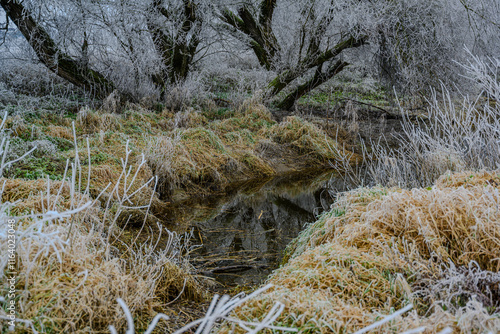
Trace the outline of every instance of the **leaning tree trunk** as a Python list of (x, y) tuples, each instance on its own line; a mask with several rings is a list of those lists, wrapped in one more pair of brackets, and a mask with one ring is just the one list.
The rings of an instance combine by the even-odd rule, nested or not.
[(33, 18), (23, 5), (16, 0), (0, 0), (0, 5), (5, 11), (7, 16), (14, 22), (35, 52), (40, 61), (49, 69), (59, 76), (80, 87), (81, 87), (99, 97), (103, 97), (110, 93), (113, 89), (113, 84), (109, 81), (99, 72), (91, 69), (85, 62), (80, 62), (74, 59), (62, 51), (56, 44), (45, 29)]
[(286, 96), (277, 106), (279, 108), (284, 110), (288, 110), (292, 108), (296, 101), (301, 97), (320, 85), (327, 81), (340, 72), (347, 66), (350, 65), (346, 62), (343, 62), (339, 60), (333, 65), (329, 67), (325, 73), (322, 72), (322, 65), (318, 66), (314, 75), (310, 80), (294, 89), (291, 93)]
[[(267, 85), (266, 96), (271, 97), (275, 96), (299, 78), (316, 68), (313, 78), (307, 82), (297, 87), (280, 102), (277, 106), (283, 109), (290, 109), (297, 99), (328, 80), (342, 70), (348, 64), (339, 60), (326, 71), (322, 72), (323, 64), (332, 61), (346, 49), (359, 47), (367, 43), (367, 36), (356, 37), (348, 36), (331, 48), (322, 51), (320, 47), (321, 43), (321, 37), (328, 28), (335, 17), (334, 9), (330, 9), (319, 22), (313, 31), (308, 33), (310, 38), (302, 38), (300, 45), (300, 50), (306, 50), (305, 55), (292, 67), (279, 69), (279, 60), (281, 49), (272, 27), (273, 14), (278, 0), (261, 0), (257, 15), (251, 10), (248, 4), (244, 4), (235, 12), (227, 8), (221, 11), (220, 19), (229, 26), (241, 32), (249, 38), (249, 43), (261, 65), (268, 69), (278, 68), (280, 73)], [(312, 12), (306, 11), (310, 19)]]
[(300, 62), (300, 64), (293, 69), (285, 70), (276, 76), (268, 85), (266, 93), (269, 96), (275, 96), (296, 79), (300, 77), (313, 68), (321, 66), (326, 62), (333, 59), (342, 53), (344, 50), (361, 46), (366, 43), (366, 37), (357, 38), (351, 37), (340, 42), (330, 49), (318, 54), (309, 54), (305, 59)]

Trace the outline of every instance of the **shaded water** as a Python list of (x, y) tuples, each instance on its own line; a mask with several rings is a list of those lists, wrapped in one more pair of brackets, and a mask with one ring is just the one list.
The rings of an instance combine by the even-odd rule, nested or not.
[(214, 277), (218, 281), (228, 286), (241, 285), (252, 285), (261, 283), (272, 270), (278, 267), (283, 251), (289, 243), (307, 224), (315, 221), (318, 214), (328, 209), (333, 200), (332, 181), (336, 189), (343, 188), (342, 181), (335, 178), (331, 172), (321, 172), (316, 171), (264, 180), (251, 181), (233, 186), (231, 191), (224, 196), (216, 196), (199, 200), (179, 203), (169, 210), (172, 216), (170, 218), (176, 230), (194, 228), (192, 243), (203, 245), (190, 255), (193, 263), (201, 274)]

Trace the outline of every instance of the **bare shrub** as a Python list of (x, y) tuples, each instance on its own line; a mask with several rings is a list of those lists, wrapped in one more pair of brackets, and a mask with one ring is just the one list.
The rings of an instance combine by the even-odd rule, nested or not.
[(468, 302), (475, 300), (484, 307), (491, 309), (497, 309), (499, 306), (499, 294), (500, 274), (497, 269), (495, 272), (482, 269), (476, 261), (472, 260), (465, 266), (457, 266), (451, 261), (447, 264), (443, 263), (442, 270), (435, 277), (422, 279), (414, 285), (422, 287), (414, 291), (415, 295), (421, 298), (430, 305), (456, 311), (466, 306)]
[(469, 77), (478, 83), (481, 93), (473, 100), (464, 96), (460, 102), (443, 85), (440, 99), (436, 91), (432, 91), (427, 112), (421, 116), (401, 110), (403, 117), (402, 125), (404, 133), (400, 136), (400, 148), (388, 148), (383, 142), (371, 143), (371, 151), (364, 150), (366, 166), (363, 176), (352, 176), (359, 179), (365, 178), (376, 184), (409, 188), (426, 186), (430, 185), (447, 171), (490, 170), (500, 168), (500, 147), (497, 142), (500, 135), (500, 105), (496, 99), (500, 96), (500, 88), (496, 74), (500, 68), (500, 61), (491, 59), (483, 60), (472, 56), (472, 62), (463, 66), (467, 71)]
[(121, 98), (119, 92), (115, 90), (103, 100), (103, 103), (102, 108), (105, 112), (112, 113), (116, 113), (121, 111)]
[(3, 103), (3, 105), (9, 105), (16, 104), (17, 102), (15, 95), (12, 91), (7, 88), (4, 82), (0, 82), (0, 107)]
[(202, 81), (202, 76), (199, 74), (192, 74), (184, 81), (172, 84), (165, 88), (165, 95), (163, 101), (166, 108), (171, 110), (178, 111), (204, 100), (207, 95), (206, 87), (204, 85)]

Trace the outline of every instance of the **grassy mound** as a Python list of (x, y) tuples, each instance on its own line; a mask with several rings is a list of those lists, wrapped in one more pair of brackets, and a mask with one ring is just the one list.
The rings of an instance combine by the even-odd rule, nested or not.
[(333, 153), (338, 144), (332, 139), (327, 136), (325, 132), (320, 129), (315, 125), (295, 116), (291, 116), (284, 119), (282, 123), (275, 125), (269, 129), (269, 136), (275, 141), (282, 144), (289, 144), (303, 154), (311, 156), (321, 161), (329, 160), (334, 160), (338, 157)]
[[(117, 302), (118, 298), (122, 298), (136, 317), (136, 323), (139, 328), (145, 328), (157, 312), (169, 312), (168, 302), (175, 299), (186, 300), (202, 300), (206, 297), (203, 287), (191, 273), (190, 265), (183, 256), (181, 241), (177, 235), (163, 229), (163, 233), (168, 233), (171, 243), (167, 249), (160, 251), (154, 249), (155, 239), (142, 244), (120, 242), (121, 230), (116, 228), (115, 222), (119, 216), (119, 201), (114, 201), (112, 206), (101, 206), (99, 201), (92, 200), (89, 195), (74, 192), (79, 179), (76, 175), (76, 181), (24, 180), (0, 179), (3, 188), (1, 206), (8, 206), (11, 214), (22, 215), (16, 226), (17, 242), (16, 317), (24, 320), (25, 326), (46, 333), (108, 332), (108, 326), (112, 324), (121, 329), (127, 326)], [(116, 180), (118, 190), (134, 182), (130, 177)], [(2, 269), (6, 265), (7, 243), (5, 237), (0, 244), (3, 256)], [(10, 286), (3, 280), (0, 290), (6, 296)], [(6, 226), (2, 224), (0, 232), (4, 234)], [(130, 197), (125, 193), (117, 196)], [(11, 276), (2, 270), (2, 275)]]
[(276, 300), (287, 306), (279, 319), (280, 323), (298, 328), (300, 333), (316, 333), (351, 332), (369, 325), (411, 302), (414, 306), (414, 310), (375, 330), (382, 333), (401, 332), (423, 326), (426, 333), (438, 332), (448, 326), (462, 333), (500, 331), (500, 311), (498, 303), (500, 276), (500, 215), (499, 206), (500, 174), (483, 172), (454, 174), (442, 176), (433, 187), (408, 190), (393, 188), (363, 188), (343, 194), (330, 211), (309, 227), (288, 247), (284, 265), (268, 279), (274, 288), (238, 310), (237, 315), (243, 319), (259, 318)]
[[(272, 175), (280, 172), (277, 161), (286, 160), (290, 163), (286, 167), (290, 171), (313, 166), (327, 166), (329, 161), (337, 158), (330, 148), (338, 144), (316, 126), (297, 117), (291, 117), (281, 123), (274, 122), (268, 110), (263, 106), (250, 101), (229, 118), (213, 121), (206, 126), (177, 129), (164, 136), (153, 137), (148, 145), (147, 155), (148, 163), (154, 174), (159, 176), (159, 190), (165, 199), (170, 198), (177, 189), (193, 189), (201, 193), (207, 190), (220, 190), (230, 182), (240, 181), (245, 179)], [(270, 147), (271, 151), (264, 148)]]
[[(106, 112), (102, 110), (95, 111), (85, 107), (75, 114), (56, 113), (44, 110), (36, 111), (27, 114), (20, 110), (8, 117), (6, 125), (13, 132), (12, 157), (16, 157), (34, 146), (38, 147), (35, 154), (9, 168), (3, 176), (13, 179), (38, 179), (47, 175), (54, 180), (62, 180), (66, 160), (75, 156), (72, 122), (74, 122), (77, 146), (85, 148), (88, 140), (91, 152), (92, 174), (90, 178), (92, 191), (95, 196), (120, 174), (122, 159), (126, 156), (125, 148), (127, 143), (131, 151), (129, 163), (137, 167), (145, 153), (148, 168), (142, 168), (140, 178), (146, 180), (156, 174), (159, 178), (158, 192), (163, 200), (174, 200), (190, 195), (201, 195), (221, 190), (230, 183), (258, 177), (265, 177), (279, 173), (329, 166), (328, 162), (337, 158), (330, 148), (338, 146), (336, 142), (315, 125), (298, 117), (291, 117), (280, 123), (276, 123), (268, 109), (254, 99), (248, 99), (235, 110), (200, 110), (188, 109), (174, 114), (167, 110), (160, 112), (148, 111), (133, 105), (121, 114)], [(81, 159), (84, 165), (88, 163), (88, 156)]]

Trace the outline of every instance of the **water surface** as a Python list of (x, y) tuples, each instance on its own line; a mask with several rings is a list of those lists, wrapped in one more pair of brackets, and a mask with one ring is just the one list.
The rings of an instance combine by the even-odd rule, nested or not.
[(343, 182), (335, 177), (332, 172), (317, 171), (273, 178), (265, 180), (255, 180), (233, 186), (228, 195), (183, 202), (175, 207), (172, 217), (177, 227), (182, 226), (187, 229), (193, 228), (193, 243), (203, 245), (191, 255), (193, 263), (201, 274), (214, 277), (218, 281), (228, 286), (260, 284), (278, 265), (284, 249), (308, 224), (314, 222), (319, 214), (328, 209), (333, 200), (334, 194), (333, 188), (343, 188)]

